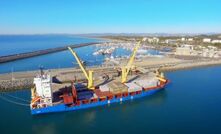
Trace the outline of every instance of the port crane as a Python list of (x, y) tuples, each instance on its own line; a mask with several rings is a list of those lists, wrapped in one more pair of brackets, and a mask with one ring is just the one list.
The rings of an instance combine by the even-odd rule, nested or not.
[(141, 42), (147, 41), (146, 40), (146, 38), (143, 38), (142, 41), (139, 41), (134, 48), (129, 60), (126, 66), (122, 67), (121, 70), (122, 70), (121, 83), (125, 83), (127, 81), (127, 77), (129, 73), (130, 69), (131, 70), (133, 62), (134, 62), (135, 56), (137, 52), (137, 51), (139, 48), (141, 44)]
[[(130, 69), (131, 70), (133, 62), (134, 62), (135, 56), (137, 52), (137, 51), (139, 48), (141, 44), (141, 42), (142, 42), (146, 41), (146, 38), (143, 38), (142, 41), (140, 41), (136, 44), (135, 48), (134, 48), (129, 60), (126, 66), (122, 67), (121, 70), (122, 70), (121, 83), (125, 83), (127, 81), (127, 77), (129, 73)], [(163, 82), (166, 82), (166, 80), (163, 73), (161, 71), (160, 73), (158, 69), (156, 72), (156, 78)]]
[(86, 70), (84, 65), (83, 64), (83, 63), (80, 59), (75, 51), (70, 47), (68, 47), (68, 48), (72, 54), (75, 58), (77, 62), (84, 74), (87, 79), (88, 83), (87, 87), (88, 89), (92, 89), (92, 91), (95, 87), (94, 88), (93, 75), (93, 71), (91, 70), (86, 71), (88, 70)]

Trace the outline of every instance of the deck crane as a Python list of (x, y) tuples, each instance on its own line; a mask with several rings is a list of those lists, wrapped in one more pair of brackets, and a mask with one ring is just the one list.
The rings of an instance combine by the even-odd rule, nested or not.
[(122, 72), (122, 77), (121, 75), (122, 79), (121, 77), (121, 83), (125, 83), (127, 81), (127, 77), (129, 73), (130, 69), (131, 70), (133, 62), (134, 62), (135, 56), (137, 52), (138, 48), (139, 49), (141, 42), (142, 42), (146, 41), (146, 38), (143, 38), (142, 41), (139, 41), (136, 45), (133, 51), (127, 64), (127, 65), (121, 68)]
[(84, 66), (82, 62), (78, 56), (77, 54), (72, 48), (68, 47), (68, 48), (72, 54), (74, 56), (80, 67), (88, 81), (88, 86), (87, 84), (88, 89), (92, 89), (93, 90), (94, 89), (93, 76), (93, 72), (94, 71), (90, 70), (87, 71)]

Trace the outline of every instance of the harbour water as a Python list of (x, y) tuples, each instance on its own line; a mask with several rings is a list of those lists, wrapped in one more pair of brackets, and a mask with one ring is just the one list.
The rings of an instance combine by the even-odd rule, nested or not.
[[(182, 133), (186, 134), (205, 133), (209, 134), (212, 133), (221, 133), (221, 109), (220, 105), (221, 101), (221, 89), (220, 85), (221, 67), (209, 67), (203, 68), (171, 72), (166, 73), (166, 76), (173, 82), (163, 90), (151, 96), (137, 100), (121, 103), (123, 104), (115, 104), (108, 106), (98, 107), (90, 109), (77, 111), (58, 113), (33, 116), (30, 114), (29, 107), (21, 106), (1, 100), (0, 103), (1, 110), (0, 119), (0, 127), (1, 133), (40, 133), (44, 134), (77, 133), (146, 133), (168, 133), (173, 134)], [(20, 94), (24, 95), (24, 99), (29, 99), (29, 91), (23, 91), (23, 93), (10, 93), (15, 96)]]
[[(28, 52), (45, 49), (58, 47), (65, 46), (72, 44), (86, 43), (91, 42), (103, 42), (106, 40), (101, 40), (83, 37), (79, 37), (68, 35), (10, 35), (0, 35), (0, 56), (2, 56), (20, 53)], [(46, 69), (55, 69), (71, 67), (76, 66), (75, 60), (68, 50), (64, 51), (45, 55), (33, 57), (29, 58), (6, 63), (0, 64), (0, 73), (6, 73), (20, 71), (27, 71), (39, 69), (39, 67), (43, 67)], [(105, 58), (105, 56), (101, 55), (92, 55), (98, 49), (95, 44), (91, 46), (89, 46), (75, 49), (81, 59), (86, 62), (87, 66), (101, 65)], [(128, 56), (132, 52), (123, 48), (119, 48), (114, 51), (113, 56), (119, 56), (117, 57)], [(146, 54), (157, 54), (160, 53), (156, 50), (148, 50)]]
[[(211, 67), (169, 72), (165, 74), (172, 82), (166, 88), (151, 96), (140, 99), (107, 106), (98, 107), (84, 110), (32, 116), (28, 106), (24, 106), (10, 102), (6, 99), (12, 98), (9, 96), (21, 97), (25, 100), (19, 100), (19, 102), (27, 104), (30, 98), (30, 94), (29, 90), (9, 93), (5, 94), (1, 94), (0, 103), (1, 112), (0, 117), (0, 129), (2, 134), (27, 133), (57, 134), (70, 133), (152, 133), (166, 133), (173, 134), (182, 133), (186, 134), (221, 133), (221, 109), (220, 105), (221, 101), (221, 89), (220, 84), (221, 66)], [(0, 72), (10, 72), (12, 65), (16, 71), (34, 69), (38, 68), (39, 64), (44, 66), (47, 68), (70, 67), (72, 66), (73, 56), (67, 51), (57, 53), (6, 63), (0, 65)], [(86, 54), (88, 53), (92, 54), (93, 46), (78, 49), (78, 52), (81, 57), (89, 61), (97, 58)], [(4, 46), (5, 54), (12, 54), (12, 51)], [(14, 50), (14, 52), (22, 52), (23, 48), (19, 50)], [(93, 39), (86, 39), (87, 42), (94, 41)], [(46, 45), (44, 45), (38, 49), (45, 48)], [(81, 38), (81, 42), (84, 42), (85, 40)], [(69, 43), (75, 43), (73, 40)], [(3, 45), (1, 41), (1, 50)], [(102, 55), (99, 59), (103, 59)], [(51, 40), (52, 44), (55, 42)], [(60, 42), (62, 46), (62, 39)]]
[[(92, 42), (97, 42), (99, 41), (95, 39), (91, 39), (83, 37), (79, 37), (67, 35), (11, 35), (13, 36), (5, 35), (1, 35), (0, 38), (0, 56), (8, 55), (13, 54), (34, 51), (44, 49), (57, 47), (70, 45), (71, 44), (85, 43)], [(55, 68), (72, 67), (73, 65), (72, 60), (73, 62), (73, 56), (68, 52), (70, 51), (63, 51), (61, 52), (55, 53), (29, 58), (11, 62), (1, 64), (0, 67), (0, 73), (5, 73), (15, 71), (26, 71), (39, 69), (40, 65), (47, 69)], [(89, 47), (84, 47), (76, 49), (79, 55), (83, 60), (88, 59), (86, 60), (91, 60), (95, 58), (91, 54), (94, 48), (94, 46), (87, 46)], [(102, 61), (101, 57), (98, 57), (99, 61), (97, 63), (96, 61), (92, 64), (99, 64), (100, 61)]]

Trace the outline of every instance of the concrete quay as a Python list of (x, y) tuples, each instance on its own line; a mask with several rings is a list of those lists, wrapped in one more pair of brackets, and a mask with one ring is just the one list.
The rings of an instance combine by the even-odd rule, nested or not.
[[(221, 65), (221, 59), (207, 59), (193, 60), (195, 59), (189, 60), (184, 60), (173, 58), (166, 57), (162, 58), (147, 58), (146, 60), (140, 61), (135, 62), (135, 64), (138, 68), (142, 68), (148, 70), (147, 72), (149, 71), (153, 71), (160, 68), (160, 70), (165, 72), (167, 71), (171, 71), (183, 69), (187, 69), (199, 67), (212, 66), (217, 65)], [(0, 92), (3, 91), (8, 91), (22, 89), (31, 89), (29, 88), (33, 86), (33, 78), (40, 72), (38, 71), (31, 71), (27, 72), (16, 72), (12, 74), (11, 73), (5, 74), (0, 74)], [(77, 68), (64, 68), (62, 69), (53, 69), (49, 70), (50, 75), (57, 81), (64, 83), (67, 82), (67, 83), (71, 81), (86, 81), (83, 74), (81, 70)], [(96, 79), (103, 76), (107, 74), (111, 77), (116, 77), (118, 74), (117, 70), (113, 68), (120, 68), (121, 65), (117, 66), (102, 66), (88, 67), (88, 69), (93, 70), (94, 70), (94, 78), (96, 82)]]

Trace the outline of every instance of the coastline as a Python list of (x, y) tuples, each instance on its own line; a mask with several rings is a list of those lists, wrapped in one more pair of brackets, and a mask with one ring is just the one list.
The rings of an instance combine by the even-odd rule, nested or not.
[(205, 62), (201, 62), (193, 64), (182, 64), (175, 66), (168, 67), (164, 67), (163, 66), (162, 71), (167, 72), (175, 71), (180, 70), (186, 70), (196, 68), (200, 68), (214, 66), (221, 66), (221, 60), (216, 60), (218, 61), (213, 61), (207, 62), (209, 61)]

